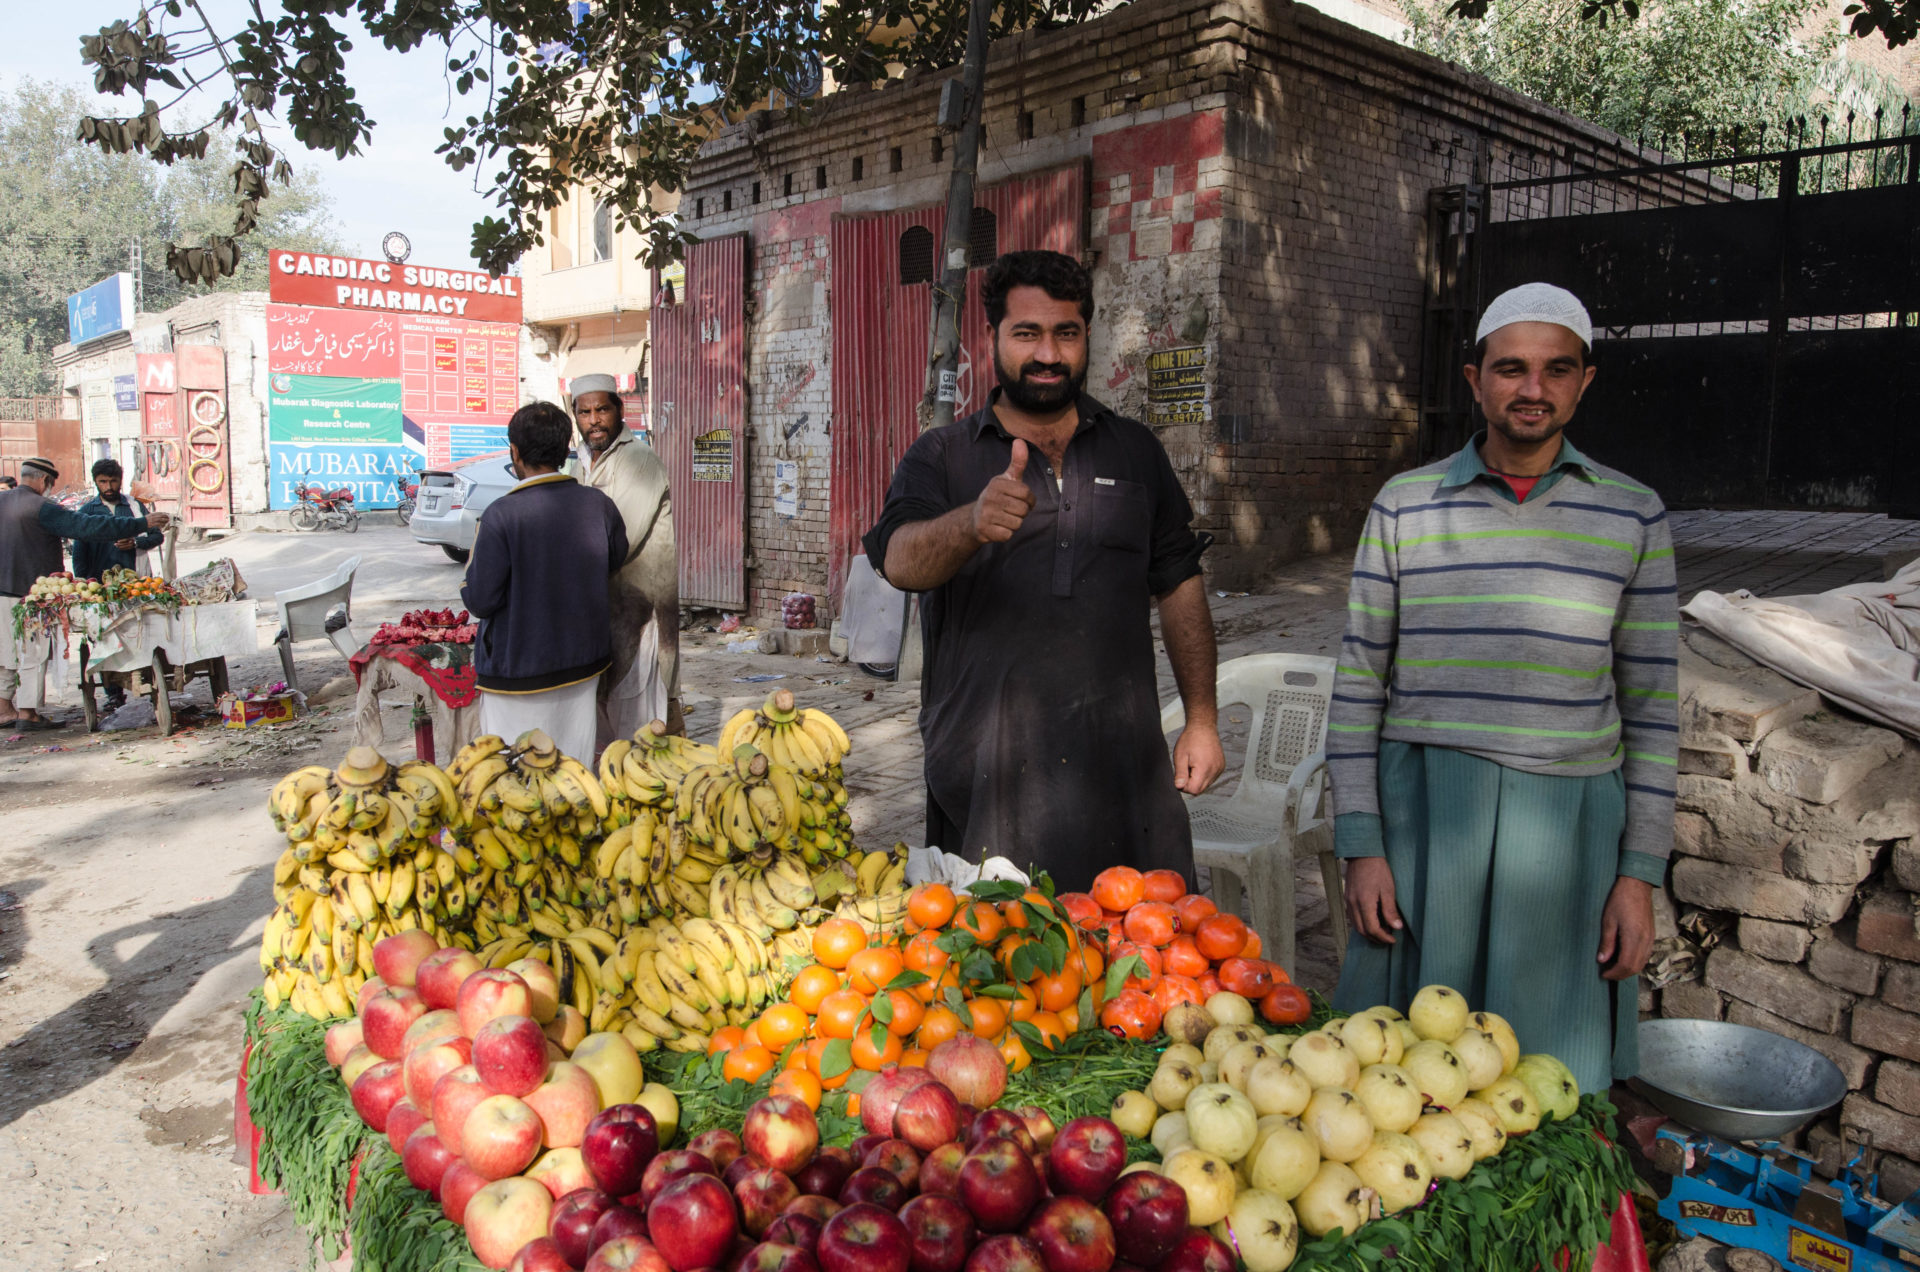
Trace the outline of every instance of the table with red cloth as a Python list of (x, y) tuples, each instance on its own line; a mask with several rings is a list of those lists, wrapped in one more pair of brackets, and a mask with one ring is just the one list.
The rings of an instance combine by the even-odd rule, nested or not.
[(416, 706), (424, 710), (432, 724), (435, 755), (445, 761), (479, 734), (478, 690), (472, 643), (434, 642), (417, 644), (369, 643), (348, 660), (359, 687), (356, 708), (355, 744), (380, 747), (386, 739), (379, 695), (392, 690), (412, 692)]

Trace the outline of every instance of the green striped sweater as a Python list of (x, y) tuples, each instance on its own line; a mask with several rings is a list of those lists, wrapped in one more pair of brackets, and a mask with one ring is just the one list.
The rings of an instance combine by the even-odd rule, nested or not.
[(1589, 461), (1566, 442), (1556, 471), (1522, 504), (1484, 468), (1472, 443), (1457, 455), (1390, 480), (1375, 499), (1356, 555), (1327, 743), (1335, 814), (1378, 814), (1377, 762), (1380, 739), (1450, 747), (1526, 772), (1586, 777), (1622, 768), (1629, 810), (1622, 850), (1664, 859), (1671, 853), (1677, 746), (1677, 601), (1673, 550), (1664, 507), (1658, 495), (1609, 468)]

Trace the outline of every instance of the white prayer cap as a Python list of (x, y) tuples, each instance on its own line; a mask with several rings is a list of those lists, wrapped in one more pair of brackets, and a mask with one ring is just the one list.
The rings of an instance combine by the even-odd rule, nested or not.
[(1590, 351), (1592, 344), (1592, 322), (1582, 302), (1570, 291), (1551, 284), (1536, 282), (1514, 287), (1495, 298), (1484, 311), (1477, 330), (1476, 342), (1483, 341), (1494, 331), (1517, 322), (1541, 322), (1559, 325), (1573, 332)]
[(612, 375), (595, 373), (568, 380), (569, 397), (574, 400), (587, 393), (602, 392), (618, 395), (618, 383)]

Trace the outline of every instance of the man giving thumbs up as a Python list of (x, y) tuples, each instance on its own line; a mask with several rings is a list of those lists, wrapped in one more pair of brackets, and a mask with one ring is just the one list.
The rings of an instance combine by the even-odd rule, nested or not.
[[(976, 861), (991, 853), (1050, 873), (1061, 890), (1085, 890), (1097, 871), (1116, 864), (1193, 874), (1188, 818), (1178, 792), (1203, 792), (1224, 768), (1215, 707), (1215, 642), (1198, 561), (1210, 539), (1191, 530), (1191, 509), (1160, 443), (1149, 430), (1085, 395), (1092, 281), (1077, 261), (1056, 252), (1005, 254), (988, 270), (983, 289), (998, 383), (983, 410), (919, 438), (901, 460), (879, 521), (864, 539), (869, 559), (896, 587), (921, 593), (926, 655), (921, 722), (928, 790), (928, 843)], [(1150, 607), (1155, 605), (1188, 722), (1170, 759), (1160, 731)]]

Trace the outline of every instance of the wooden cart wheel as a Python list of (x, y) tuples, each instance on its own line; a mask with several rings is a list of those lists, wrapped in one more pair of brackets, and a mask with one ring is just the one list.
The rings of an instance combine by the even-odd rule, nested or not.
[(173, 715), (170, 700), (169, 678), (164, 650), (156, 649), (153, 656), (152, 675), (155, 713), (158, 725), (163, 736), (170, 735), (173, 730)]

